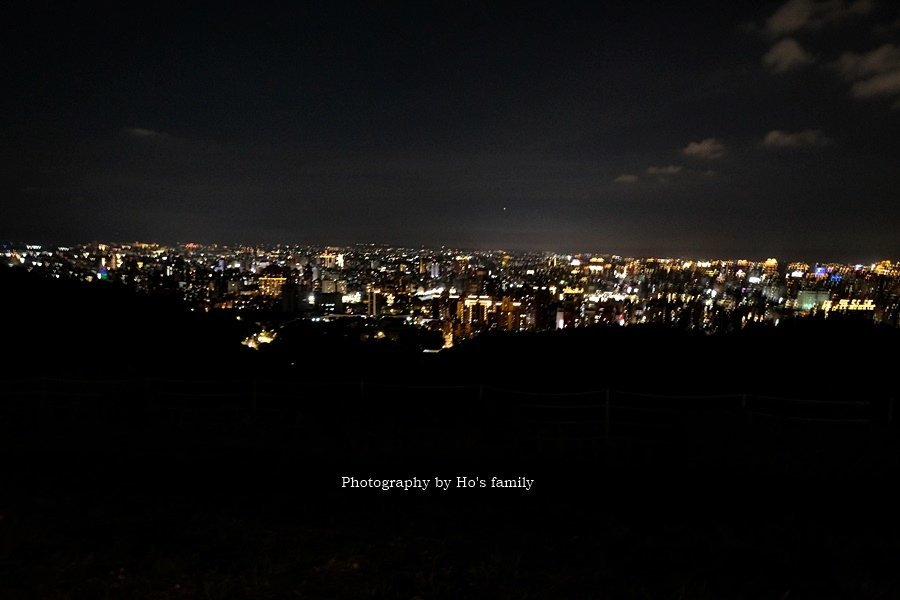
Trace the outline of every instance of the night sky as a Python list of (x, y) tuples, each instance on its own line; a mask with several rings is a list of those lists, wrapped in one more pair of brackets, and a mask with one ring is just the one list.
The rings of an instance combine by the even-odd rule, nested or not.
[(0, 239), (51, 244), (103, 241), (347, 244), (361, 242), (517, 250), (591, 251), (626, 254), (868, 261), (900, 257), (900, 9), (886, 0), (791, 0), (786, 3), (655, 3), (319, 2), (281, 8), (223, 3), (166, 8), (82, 3), (9, 5), (2, 20), (2, 109), (0, 113)]

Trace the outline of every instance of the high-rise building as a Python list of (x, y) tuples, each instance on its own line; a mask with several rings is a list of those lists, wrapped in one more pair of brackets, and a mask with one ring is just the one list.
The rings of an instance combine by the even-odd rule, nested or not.
[(368, 304), (367, 313), (369, 317), (377, 317), (379, 313), (379, 304), (382, 302), (381, 297), (381, 290), (370, 287), (368, 291)]
[(322, 264), (325, 269), (331, 269), (335, 267), (337, 263), (338, 257), (337, 253), (329, 252), (324, 253), (319, 256), (322, 260)]
[(457, 317), (462, 323), (476, 327), (484, 327), (488, 325), (490, 315), (494, 312), (496, 303), (490, 296), (468, 296), (458, 306), (458, 313)]
[(504, 297), (500, 303), (497, 312), (497, 322), (500, 327), (508, 331), (518, 331), (526, 328), (525, 317), (521, 302), (514, 301), (512, 298)]
[(278, 276), (274, 277), (268, 276), (258, 278), (260, 294), (266, 296), (274, 298), (280, 298), (282, 294), (282, 287), (286, 281), (285, 277)]
[(820, 308), (822, 304), (830, 299), (830, 295), (828, 291), (816, 290), (803, 290), (798, 293), (795, 305), (798, 310), (808, 311), (816, 308)]
[(893, 265), (891, 260), (883, 260), (876, 265), (874, 270), (877, 275), (888, 276), (897, 276), (900, 272), (900, 265)]

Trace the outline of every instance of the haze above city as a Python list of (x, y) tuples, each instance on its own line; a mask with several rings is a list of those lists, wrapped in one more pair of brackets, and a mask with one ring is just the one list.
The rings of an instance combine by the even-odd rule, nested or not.
[(475, 3), (302, 5), (274, 8), (254, 6), (100, 7), (21, 3), (4, 22), (6, 92), (0, 113), (0, 196), (3, 209), (0, 239), (53, 245), (99, 240), (264, 244), (334, 244), (375, 243), (569, 252), (605, 252), (633, 256), (739, 257), (868, 263), (900, 256), (900, 168), (900, 9), (888, 2), (791, 0), (786, 3), (646, 3), (624, 7), (520, 3), (498, 6)]

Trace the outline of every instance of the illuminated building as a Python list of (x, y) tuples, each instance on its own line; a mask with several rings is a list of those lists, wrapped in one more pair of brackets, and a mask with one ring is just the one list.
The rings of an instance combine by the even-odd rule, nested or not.
[(825, 302), (829, 300), (830, 296), (829, 291), (803, 290), (798, 293), (796, 302), (794, 306), (799, 310), (808, 311), (816, 308), (820, 308)]
[(870, 299), (841, 299), (836, 302), (828, 300), (822, 303), (822, 309), (831, 312), (847, 312), (870, 311), (874, 311), (876, 308), (874, 301)]
[(144, 292), (166, 292), (203, 308), (269, 310), (278, 305), (286, 315), (316, 318), (332, 310), (376, 317), (402, 314), (441, 322), (430, 326), (448, 339), (469, 337), (491, 329), (515, 331), (661, 322), (706, 331), (726, 331), (745, 323), (804, 317), (809, 313), (841, 319), (866, 319), (900, 325), (900, 261), (881, 260), (866, 264), (808, 263), (752, 259), (700, 260), (696, 257), (637, 258), (614, 255), (486, 252), (468, 252), (457, 249), (397, 248), (370, 244), (351, 247), (294, 246), (273, 248), (184, 244), (173, 247), (138, 243), (119, 245), (94, 244), (50, 249), (24, 244), (4, 249), (5, 262), (44, 272), (51, 276), (96, 281), (107, 277)]
[(527, 326), (521, 302), (514, 301), (508, 297), (504, 297), (500, 303), (497, 312), (497, 323), (500, 328), (509, 331), (515, 331), (524, 330)]
[(282, 294), (282, 287), (286, 281), (286, 277), (275, 277), (265, 276), (258, 279), (260, 294), (266, 296), (274, 298), (280, 298)]
[(474, 326), (486, 325), (488, 322), (488, 318), (493, 309), (495, 301), (488, 296), (468, 296), (458, 306), (458, 319), (464, 324)]
[(900, 275), (900, 265), (893, 265), (890, 260), (884, 260), (877, 264), (874, 269), (875, 273), (879, 275), (886, 276), (896, 276)]
[(810, 265), (808, 263), (798, 262), (788, 263), (787, 270), (793, 277), (801, 277), (807, 273), (810, 269)]
[(338, 259), (338, 255), (332, 252), (326, 252), (320, 255), (320, 257), (322, 260), (322, 264), (325, 269), (331, 269), (335, 267), (337, 263)]
[(373, 288), (369, 288), (368, 293), (368, 300), (367, 313), (369, 317), (377, 317), (379, 313), (379, 298), (381, 294), (381, 290)]

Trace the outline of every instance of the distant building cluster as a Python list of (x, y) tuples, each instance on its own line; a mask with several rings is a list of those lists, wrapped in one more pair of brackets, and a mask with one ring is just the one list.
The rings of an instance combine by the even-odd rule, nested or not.
[(3, 261), (56, 278), (116, 282), (145, 293), (175, 296), (196, 310), (233, 312), (237, 316), (253, 313), (272, 319), (390, 318), (441, 333), (445, 347), (488, 330), (537, 331), (585, 327), (660, 324), (712, 333), (740, 329), (752, 323), (780, 324), (784, 319), (841, 315), (897, 326), (900, 322), (900, 265), (887, 261), (867, 265), (784, 263), (775, 260), (688, 260), (672, 258), (634, 258), (605, 254), (466, 252), (452, 249), (402, 248), (371, 244), (346, 247), (288, 246), (263, 247), (186, 244), (171, 246), (149, 243), (93, 243), (70, 247), (7, 244), (2, 247)]

